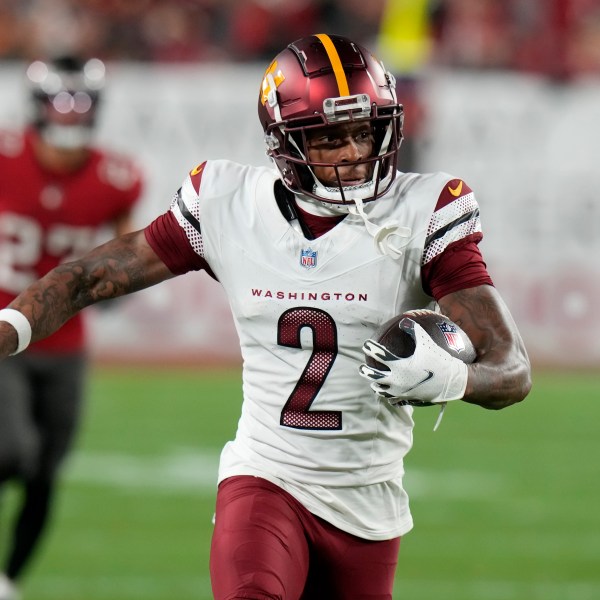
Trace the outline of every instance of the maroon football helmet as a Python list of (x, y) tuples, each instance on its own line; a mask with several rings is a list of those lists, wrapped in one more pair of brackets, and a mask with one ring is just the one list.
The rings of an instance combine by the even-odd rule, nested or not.
[[(302, 193), (328, 204), (351, 205), (355, 197), (367, 202), (382, 196), (390, 187), (395, 177), (397, 157), (402, 138), (403, 108), (397, 101), (394, 78), (368, 50), (346, 38), (334, 35), (318, 34), (295, 41), (275, 57), (265, 72), (259, 94), (258, 113), (264, 131), (268, 155), (273, 159), (281, 174), (285, 186), (295, 193)], [(371, 179), (362, 185), (344, 186), (336, 164), (309, 162), (307, 150), (307, 131), (350, 121), (368, 121), (371, 125), (374, 139), (373, 154), (351, 164), (369, 163)], [(337, 173), (338, 186), (326, 187), (314, 175), (313, 166), (329, 166)]]

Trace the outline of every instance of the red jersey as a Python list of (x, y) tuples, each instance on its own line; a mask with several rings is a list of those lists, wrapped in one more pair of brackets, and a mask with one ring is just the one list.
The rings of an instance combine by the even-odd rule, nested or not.
[[(96, 245), (100, 231), (128, 212), (141, 195), (141, 173), (131, 160), (123, 156), (94, 149), (82, 169), (69, 173), (56, 173), (47, 171), (41, 167), (34, 156), (31, 133), (0, 132), (0, 307), (4, 307), (27, 286), (61, 263), (82, 255)], [(30, 346), (32, 350), (55, 352), (70, 352), (82, 350), (84, 342), (83, 318), (78, 314), (53, 335)]]

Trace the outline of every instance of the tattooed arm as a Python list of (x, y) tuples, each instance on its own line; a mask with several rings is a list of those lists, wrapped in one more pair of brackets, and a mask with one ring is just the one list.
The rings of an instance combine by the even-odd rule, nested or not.
[(449, 294), (440, 299), (439, 304), (442, 312), (459, 325), (469, 336), (477, 351), (476, 363), (469, 365), (469, 376), (464, 400), (491, 409), (500, 409), (523, 400), (531, 389), (531, 376), (529, 360), (521, 337), (509, 311), (495, 288), (486, 284)]
[[(98, 247), (79, 260), (61, 265), (47, 273), (44, 277), (25, 289), (8, 307), (20, 311), (30, 322), (32, 329), (32, 342), (48, 336), (60, 328), (68, 319), (87, 306), (97, 302), (131, 293), (149, 287), (174, 276), (147, 243), (143, 230), (116, 238)], [(16, 330), (6, 322), (0, 322), (0, 358), (4, 358), (17, 348)]]

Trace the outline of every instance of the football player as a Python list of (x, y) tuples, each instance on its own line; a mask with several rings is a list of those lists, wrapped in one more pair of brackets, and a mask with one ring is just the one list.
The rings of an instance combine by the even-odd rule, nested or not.
[[(26, 70), (26, 81), (30, 94), (31, 118), (24, 131), (0, 131), (0, 305), (5, 306), (30, 284), (58, 265), (84, 254), (98, 243), (98, 234), (109, 225), (119, 234), (132, 230), (131, 211), (141, 194), (142, 186), (140, 171), (131, 159), (94, 147), (93, 137), (100, 97), (105, 78), (105, 66), (99, 59), (81, 60), (69, 55), (49, 62), (35, 61)], [(0, 578), (0, 600), (16, 598), (15, 583), (23, 573), (47, 524), (59, 467), (72, 442), (79, 418), (85, 367), (84, 334), (81, 317), (77, 316), (53, 335), (29, 347), (27, 351), (0, 364), (0, 485), (10, 480), (17, 480), (24, 489), (9, 539), (3, 574)]]
[[(227, 294), (239, 336), (243, 358), (243, 409), (235, 439), (226, 444), (221, 456), (210, 569), (214, 597), (219, 600), (236, 598), (391, 599), (400, 540), (413, 526), (403, 479), (403, 459), (412, 444), (414, 402), (446, 403), (461, 400), (496, 410), (523, 400), (530, 388), (530, 364), (518, 330), (488, 273), (477, 244), (482, 236), (477, 202), (467, 183), (454, 175), (401, 173), (395, 167), (402, 136), (403, 109), (396, 96), (393, 78), (368, 50), (341, 36), (318, 34), (292, 42), (268, 65), (258, 92), (258, 112), (274, 167), (254, 167), (223, 160), (204, 160), (188, 173), (166, 212), (143, 229), (105, 244), (79, 260), (60, 266), (24, 291), (0, 313), (0, 357), (15, 353), (52, 332), (87, 305), (148, 287), (191, 270), (203, 270), (220, 282)], [(415, 326), (416, 350), (410, 358), (390, 361), (385, 379), (363, 366), (365, 341), (385, 320), (408, 309), (436, 307), (465, 329), (477, 349), (477, 361), (468, 365), (435, 349)]]

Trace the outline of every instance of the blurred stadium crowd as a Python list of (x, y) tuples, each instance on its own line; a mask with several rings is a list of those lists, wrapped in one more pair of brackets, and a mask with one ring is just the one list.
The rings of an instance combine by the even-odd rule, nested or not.
[(382, 22), (420, 11), (426, 13), (429, 41), (427, 57), (428, 64), (473, 69), (506, 69), (541, 73), (559, 79), (600, 74), (600, 0), (180, 0), (0, 0), (0, 60), (39, 58), (66, 52), (94, 55), (104, 59), (153, 62), (267, 61), (290, 41), (307, 34), (323, 31), (345, 35), (376, 50)]

